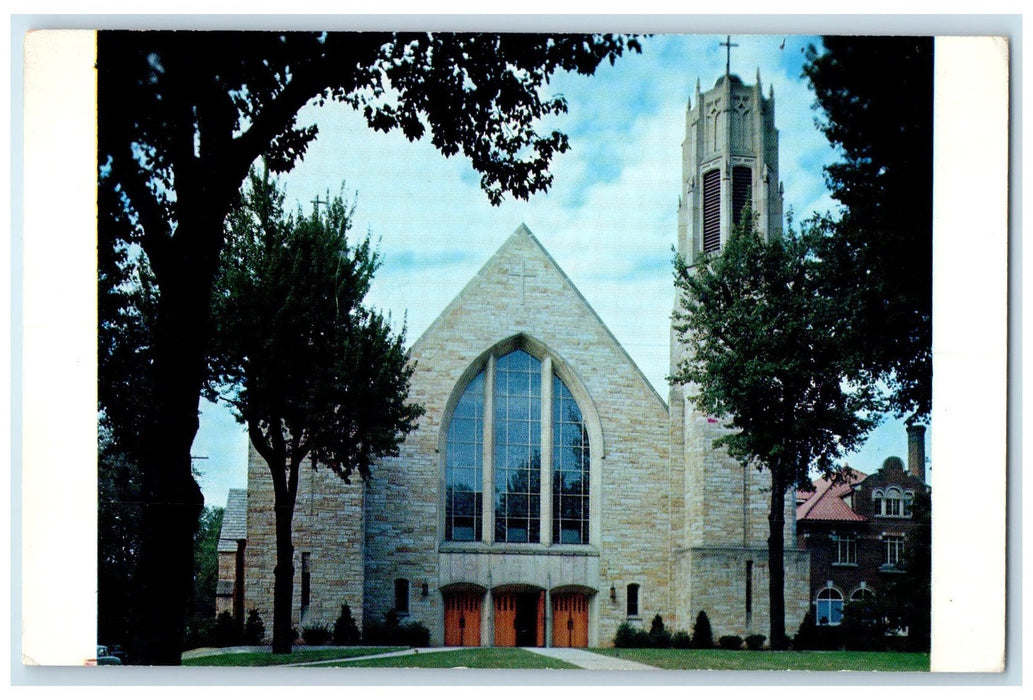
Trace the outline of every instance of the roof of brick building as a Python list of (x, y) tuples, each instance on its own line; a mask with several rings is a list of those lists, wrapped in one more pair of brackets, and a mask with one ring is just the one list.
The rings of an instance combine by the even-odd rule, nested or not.
[(246, 489), (229, 489), (219, 538), (218, 547), (218, 552), (235, 552), (237, 548), (237, 542), (246, 538), (247, 493)]
[(860, 522), (868, 520), (865, 516), (860, 515), (853, 511), (845, 499), (853, 491), (853, 486), (867, 478), (867, 474), (849, 468), (847, 472), (839, 481), (824, 476), (816, 482), (813, 491), (798, 490), (796, 519), (810, 521), (847, 521)]

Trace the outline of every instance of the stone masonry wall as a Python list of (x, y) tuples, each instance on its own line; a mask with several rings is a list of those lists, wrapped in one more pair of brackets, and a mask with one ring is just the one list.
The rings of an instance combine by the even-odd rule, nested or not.
[[(357, 624), (362, 625), (362, 592), (364, 575), (363, 542), (363, 486), (357, 475), (347, 484), (327, 469), (313, 470), (307, 459), (302, 465), (293, 522), (294, 572), (292, 624), (301, 633), (306, 625), (332, 625), (339, 615), (342, 604), (348, 603)], [(267, 636), (272, 634), (274, 571), (276, 551), (272, 480), (265, 460), (251, 446), (249, 450), (248, 483), (247, 546), (245, 554), (245, 609), (258, 608), (265, 624)], [(307, 552), (310, 576), (310, 595), (309, 606), (303, 620), (301, 608), (303, 556)]]
[[(401, 456), (378, 464), (367, 498), (365, 615), (380, 619), (393, 605), (393, 580), (404, 577), (411, 582), (410, 615), (430, 627), (433, 644), (443, 639), (443, 608), (436, 551), (443, 538), (443, 500), (444, 458), (441, 431), (446, 427), (449, 396), (463, 389), (491, 348), (516, 336), (531, 339), (533, 353), (543, 345), (566, 384), (583, 386), (601, 421), (602, 445), (592, 444), (593, 458), (601, 468), (598, 519), (598, 539), (589, 546), (598, 550), (600, 578), (594, 609), (598, 611), (597, 636), (601, 644), (610, 642), (619, 623), (625, 619), (624, 592), (629, 582), (641, 585), (640, 609), (674, 614), (669, 593), (669, 462), (666, 407), (577, 291), (525, 228), (511, 237), (413, 347), (412, 356), (418, 362), (410, 397), (427, 409), (417, 431), (404, 443)], [(427, 598), (416, 595), (423, 580), (430, 584)], [(616, 605), (608, 598), (611, 584), (620, 594)], [(478, 585), (498, 585), (513, 582), (493, 581)]]

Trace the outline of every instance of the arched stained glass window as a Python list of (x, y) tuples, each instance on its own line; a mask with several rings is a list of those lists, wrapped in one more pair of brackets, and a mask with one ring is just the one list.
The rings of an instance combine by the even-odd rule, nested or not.
[(447, 443), (446, 466), (445, 538), (448, 541), (480, 541), (482, 536), (483, 448), (484, 418), (484, 372), (482, 371), (470, 382), (455, 409), (449, 428)]
[(495, 542), (540, 542), (541, 440), (541, 361), (521, 350), (516, 350), (499, 359), (496, 366), (494, 401), (494, 439)]
[[(445, 513), (444, 536), (445, 542), (547, 543), (569, 545), (587, 545), (590, 541), (590, 453), (588, 433), (581, 409), (563, 381), (551, 370), (552, 358), (540, 359), (521, 348), (487, 362), (485, 368), (464, 388), (448, 427), (445, 449)], [(544, 509), (547, 520), (543, 523), (543, 497), (552, 499)], [(484, 455), (490, 456), (491, 464), (484, 465)]]
[(586, 544), (589, 540), (589, 471), (590, 459), (588, 435), (581, 412), (567, 387), (554, 374), (552, 416), (553, 438), (552, 464), (553, 474), (553, 541), (562, 544)]

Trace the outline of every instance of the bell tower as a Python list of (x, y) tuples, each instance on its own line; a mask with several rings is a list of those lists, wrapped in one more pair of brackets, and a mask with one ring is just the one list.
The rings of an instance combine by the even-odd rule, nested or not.
[[(690, 266), (694, 264), (702, 252), (719, 252), (747, 204), (755, 215), (759, 232), (765, 237), (781, 235), (782, 229), (782, 186), (779, 180), (778, 151), (778, 133), (774, 123), (775, 101), (772, 87), (767, 98), (763, 96), (759, 68), (754, 86), (745, 85), (739, 77), (727, 71), (730, 65), (726, 62), (726, 74), (718, 78), (712, 89), (702, 93), (697, 79), (694, 99), (687, 104), (685, 137), (682, 147), (683, 171), (682, 191), (679, 198), (678, 251)], [(736, 45), (727, 40), (728, 51)]]
[[(680, 515), (674, 518), (672, 563), (675, 604), (679, 624), (691, 624), (700, 611), (706, 611), (716, 634), (769, 634), (767, 545), (770, 475), (739, 463), (712, 443), (727, 431), (721, 418), (706, 415), (694, 406), (691, 386), (672, 384), (669, 404), (671, 455), (677, 482), (671, 485), (681, 497)], [(704, 253), (719, 254), (744, 211), (752, 211), (758, 233), (765, 238), (782, 235), (783, 189), (779, 180), (778, 148), (773, 87), (764, 98), (759, 71), (752, 86), (730, 72), (730, 56), (724, 74), (704, 93), (697, 78), (695, 93), (687, 105), (685, 138), (682, 147), (683, 176), (679, 199), (678, 252), (691, 269)], [(785, 576), (786, 630), (792, 635), (809, 607), (809, 557), (805, 551), (796, 549), (795, 498), (788, 494), (785, 515)], [(671, 369), (675, 375), (688, 349), (672, 326)], [(729, 38), (723, 44), (730, 51), (734, 45)]]

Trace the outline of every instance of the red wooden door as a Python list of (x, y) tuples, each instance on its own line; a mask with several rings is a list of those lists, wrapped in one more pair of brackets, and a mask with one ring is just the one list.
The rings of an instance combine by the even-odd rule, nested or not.
[(480, 646), (481, 617), (481, 595), (473, 593), (454, 593), (445, 595), (445, 646)]
[(588, 605), (586, 596), (579, 593), (560, 593), (552, 595), (553, 609), (553, 624), (552, 645), (556, 647), (588, 647)]

